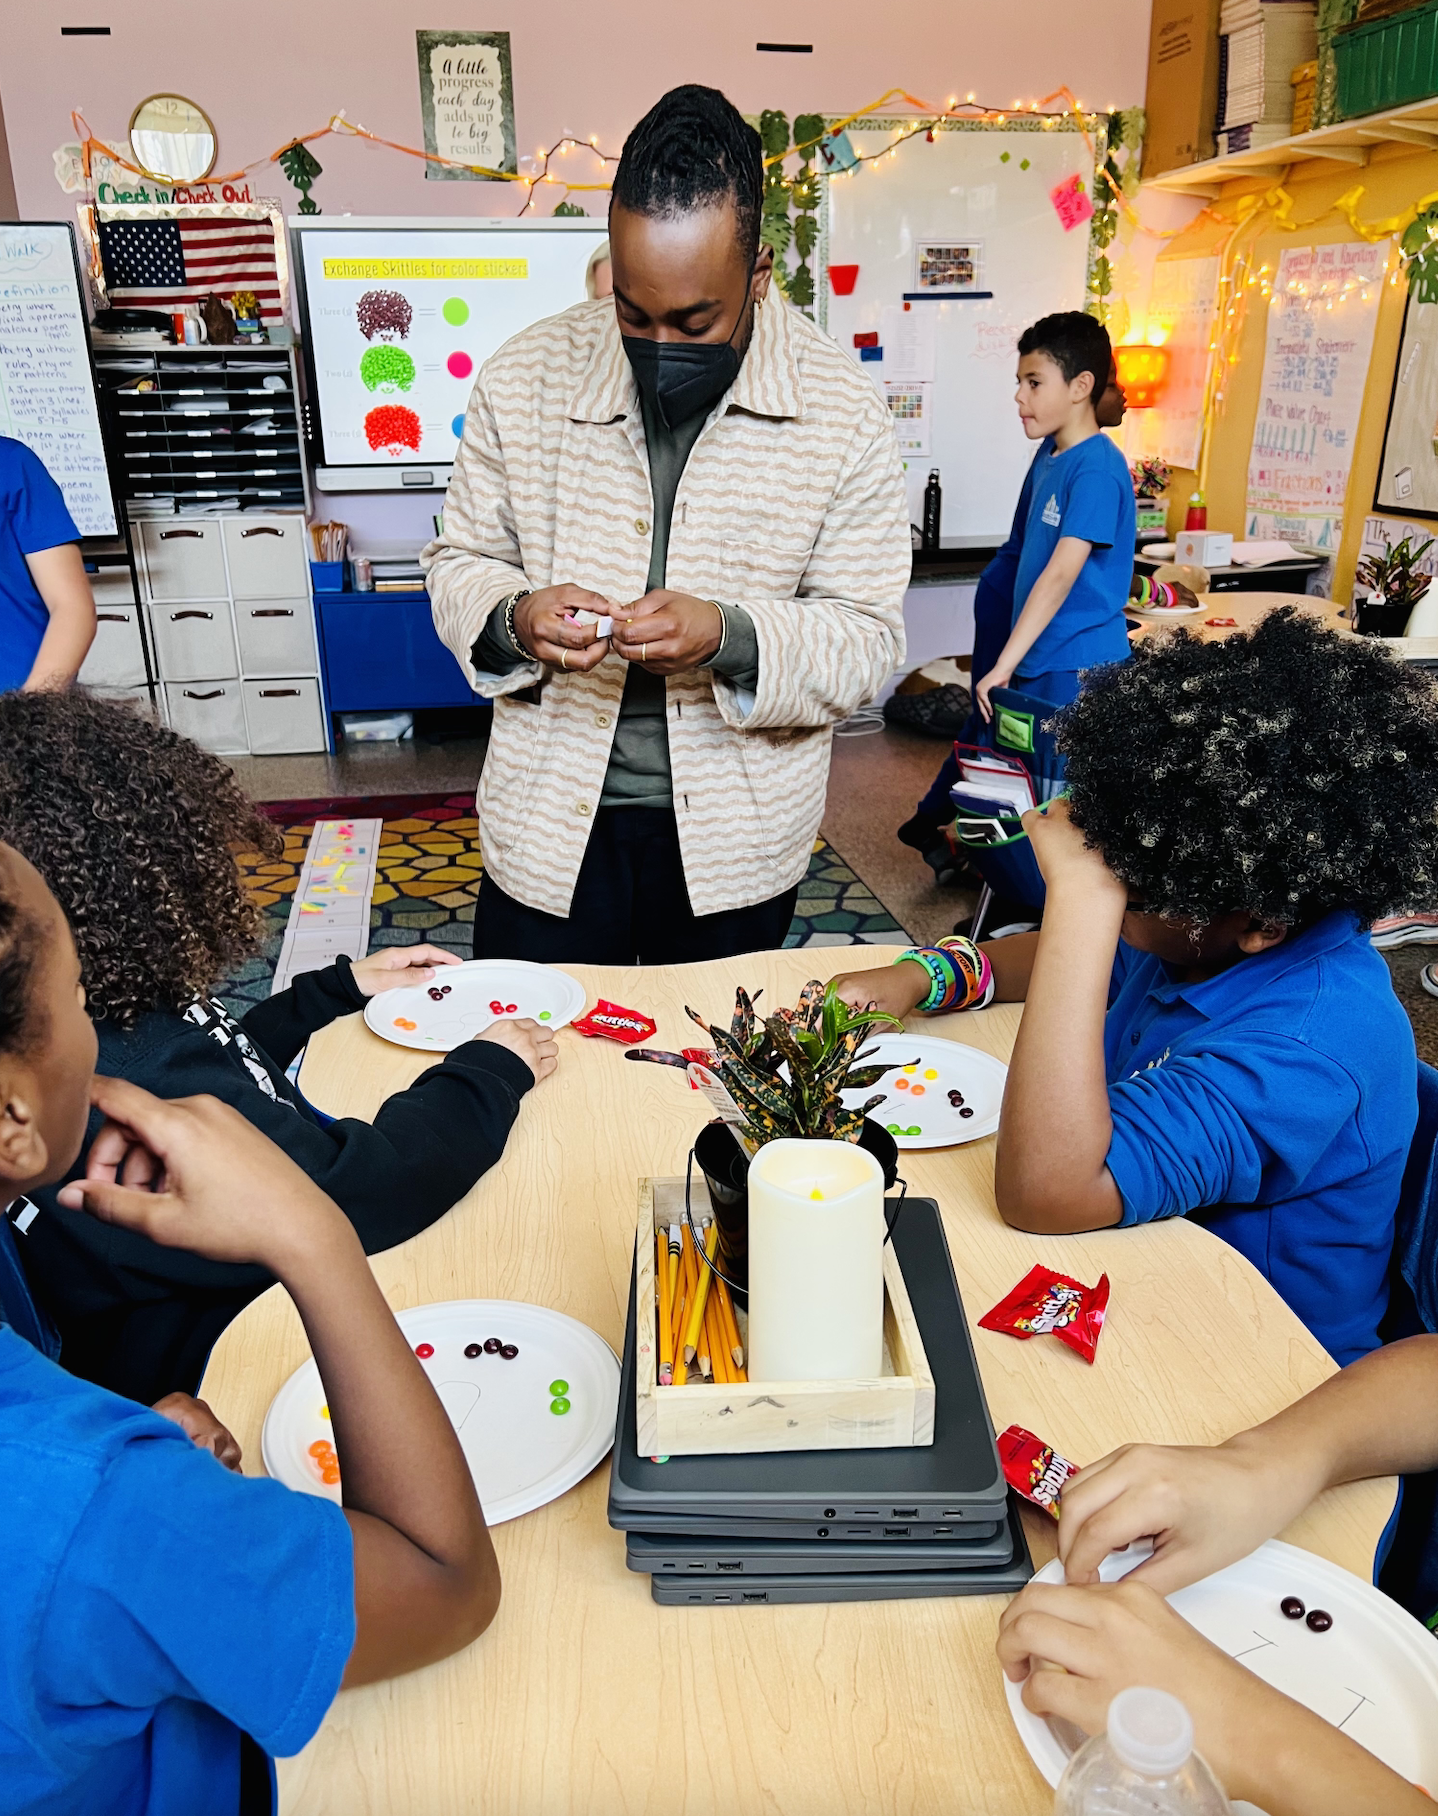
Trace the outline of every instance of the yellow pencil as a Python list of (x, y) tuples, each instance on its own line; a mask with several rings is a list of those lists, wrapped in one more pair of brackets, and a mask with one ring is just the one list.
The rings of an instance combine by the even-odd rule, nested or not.
[(703, 1341), (712, 1364), (713, 1379), (717, 1384), (728, 1384), (733, 1380), (732, 1363), (726, 1350), (727, 1338), (724, 1327), (722, 1314), (715, 1294), (711, 1291), (705, 1314)]
[(672, 1346), (673, 1364), (672, 1384), (682, 1386), (688, 1383), (688, 1361), (682, 1349), (682, 1337), (694, 1296), (695, 1276), (695, 1249), (687, 1224), (681, 1228), (681, 1251), (679, 1267), (679, 1291), (674, 1311), (673, 1342)]
[(731, 1361), (736, 1369), (743, 1367), (744, 1353), (740, 1342), (732, 1299), (724, 1279), (716, 1277), (714, 1292), (718, 1302)]
[(670, 1294), (671, 1314), (678, 1292), (679, 1265), (681, 1248), (678, 1224), (671, 1224), (668, 1233), (668, 1244), (667, 1265), (670, 1283)]
[(707, 1264), (716, 1251), (718, 1234), (717, 1224), (712, 1219), (707, 1228), (705, 1238), (705, 1252), (706, 1264), (701, 1269), (694, 1296), (688, 1315), (688, 1323), (685, 1333), (684, 1354), (686, 1361), (692, 1360), (695, 1356), (711, 1281), (714, 1277), (711, 1269)]
[(672, 1384), (672, 1307), (670, 1301), (670, 1275), (668, 1245), (665, 1232), (661, 1229), (656, 1231), (656, 1259), (658, 1294), (657, 1320), (659, 1353), (659, 1385)]

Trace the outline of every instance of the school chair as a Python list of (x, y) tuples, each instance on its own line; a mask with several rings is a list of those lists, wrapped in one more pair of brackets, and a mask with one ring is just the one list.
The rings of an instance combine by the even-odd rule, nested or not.
[[(1062, 792), (1065, 764), (1046, 725), (1058, 708), (1017, 688), (996, 688), (991, 692), (993, 747), (955, 746), (956, 755), (982, 755), (986, 760), (1007, 759), (1008, 767), (1028, 774), (1038, 805)], [(955, 826), (953, 836), (955, 850), (966, 858), (984, 881), (971, 925), (971, 937), (978, 941), (995, 898), (1013, 899), (1041, 911), (1047, 892), (1028, 837), (1017, 815), (998, 815), (1007, 837), (991, 843), (966, 839)]]
[[(1380, 1330), (1384, 1343), (1420, 1333), (1438, 1334), (1438, 1070), (1418, 1062), (1418, 1117), (1398, 1201), (1390, 1282), (1390, 1305)], [(1380, 1588), (1421, 1620), (1429, 1621), (1438, 1609), (1438, 1471), (1402, 1478), (1397, 1505), (1379, 1545), (1375, 1580)]]

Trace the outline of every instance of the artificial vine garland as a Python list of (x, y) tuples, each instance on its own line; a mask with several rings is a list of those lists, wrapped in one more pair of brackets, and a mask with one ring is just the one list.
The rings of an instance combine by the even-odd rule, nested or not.
[(1095, 175), (1092, 194), (1094, 213), (1090, 226), (1091, 254), (1087, 311), (1107, 326), (1109, 315), (1108, 299), (1113, 289), (1113, 273), (1108, 251), (1120, 226), (1121, 198), (1131, 200), (1140, 186), (1140, 153), (1147, 121), (1143, 108), (1136, 107), (1112, 112), (1106, 119), (1106, 141), (1103, 158)]

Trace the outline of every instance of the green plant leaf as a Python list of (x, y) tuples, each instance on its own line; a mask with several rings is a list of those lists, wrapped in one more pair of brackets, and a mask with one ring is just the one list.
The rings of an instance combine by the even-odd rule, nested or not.
[(759, 238), (762, 244), (771, 247), (776, 255), (776, 277), (780, 275), (777, 262), (787, 251), (792, 235), (792, 226), (788, 216), (766, 215), (762, 218)]
[(760, 114), (759, 134), (766, 157), (780, 156), (789, 149), (790, 140), (788, 118), (783, 112), (776, 110), (765, 110)]
[(801, 260), (807, 260), (818, 242), (818, 226), (812, 215), (801, 213), (794, 222), (793, 244)]
[(815, 289), (812, 274), (806, 264), (800, 264), (790, 275), (788, 290), (789, 300), (797, 306), (806, 309), (812, 306), (815, 296)]
[(901, 1062), (892, 1062), (888, 1064), (849, 1069), (842, 1082), (842, 1089), (846, 1091), (867, 1088), (877, 1083), (888, 1072), (895, 1070)]
[(793, 124), (793, 139), (796, 148), (808, 146), (807, 152), (801, 151), (801, 155), (808, 159), (817, 151), (818, 142), (824, 137), (826, 129), (823, 115), (815, 113), (805, 113), (795, 117)]

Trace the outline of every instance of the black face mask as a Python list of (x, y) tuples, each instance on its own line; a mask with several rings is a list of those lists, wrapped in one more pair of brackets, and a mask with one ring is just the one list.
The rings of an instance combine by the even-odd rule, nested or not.
[(745, 355), (733, 343), (746, 314), (742, 309), (734, 330), (726, 343), (656, 341), (620, 333), (623, 345), (642, 396), (670, 430), (702, 411), (707, 411), (735, 381)]

